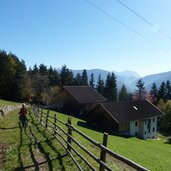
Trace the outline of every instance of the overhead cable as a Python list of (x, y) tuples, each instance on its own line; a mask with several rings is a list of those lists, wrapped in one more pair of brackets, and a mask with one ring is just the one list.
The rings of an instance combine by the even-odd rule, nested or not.
[(131, 31), (133, 32), (140, 37), (144, 39), (144, 36), (140, 33), (138, 32), (134, 29), (126, 24), (122, 22), (116, 18), (114, 17), (110, 14), (101, 8), (99, 7), (95, 4), (88, 0), (84, 0), (87, 2), (92, 6), (94, 7), (101, 12), (112, 19), (113, 20), (118, 23), (124, 27), (125, 27)]
[[(117, 2), (128, 10), (139, 18), (151, 27), (155, 29), (156, 29), (156, 26), (151, 22), (147, 19), (131, 8), (120, 0), (114, 0)], [(157, 32), (158, 32), (163, 36), (169, 39), (170, 41), (171, 39), (171, 37), (165, 33), (165, 32), (160, 29), (158, 29)]]
[[(98, 10), (102, 13), (109, 17), (113, 20), (118, 23), (124, 27), (128, 29), (144, 40), (148, 41), (149, 43), (158, 48), (155, 42), (150, 42), (152, 41), (146, 38), (140, 33), (131, 27), (124, 23), (119, 20), (104, 10), (89, 0), (85, 0), (85, 1)], [(143, 17), (134, 11), (135, 10), (130, 9), (130, 11), (131, 11), (141, 18), (147, 23), (152, 27), (154, 27), (154, 25)], [(160, 47), (161, 51), (162, 51), (168, 55), (170, 56), (171, 54), (171, 52), (166, 49)], [(118, 0), (116, 1), (120, 2), (122, 1)], [(163, 33), (163, 32), (160, 31), (160, 33), (164, 34)], [(170, 39), (171, 41), (171, 38), (167, 37)], [(125, 6), (126, 8), (126, 5)]]

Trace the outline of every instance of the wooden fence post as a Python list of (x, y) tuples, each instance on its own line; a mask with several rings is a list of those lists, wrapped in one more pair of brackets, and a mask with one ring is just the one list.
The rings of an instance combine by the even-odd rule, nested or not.
[[(72, 136), (72, 130), (71, 127), (69, 125), (71, 125), (71, 118), (68, 118), (68, 124), (70, 124), (68, 125), (68, 135), (70, 135), (70, 136), (68, 136), (68, 139), (67, 140), (68, 143), (67, 143), (67, 148), (69, 150), (69, 152), (71, 152), (71, 146), (70, 145), (71, 144), (71, 138), (69, 137)], [(70, 143), (70, 144), (69, 144)]]
[(39, 114), (39, 122), (41, 123), (42, 116), (43, 112), (43, 107), (41, 111)]
[(40, 114), (40, 124), (42, 121), (43, 109)]
[(56, 136), (56, 129), (57, 125), (56, 127), (57, 121), (56, 114), (54, 114), (54, 133)]
[(38, 111), (38, 115), (39, 113), (39, 109), (40, 107), (38, 103), (37, 109)]
[(46, 129), (48, 126), (48, 121), (49, 115), (49, 111), (47, 111), (46, 120), (45, 125)]
[[(105, 164), (106, 162), (106, 151), (103, 149), (101, 149), (100, 158), (100, 160), (104, 162)], [(104, 133), (103, 136), (103, 144), (106, 148), (107, 146), (108, 138), (108, 134), (106, 133)], [(100, 168), (99, 171), (103, 171), (106, 169), (103, 167), (104, 166), (100, 164)]]

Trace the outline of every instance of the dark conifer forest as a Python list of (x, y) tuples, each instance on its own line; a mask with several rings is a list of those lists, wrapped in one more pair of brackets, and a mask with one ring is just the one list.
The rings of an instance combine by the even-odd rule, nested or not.
[(101, 94), (109, 100), (107, 101), (117, 101), (138, 100), (142, 100), (147, 99), (167, 114), (162, 118), (161, 127), (162, 129), (168, 132), (171, 130), (171, 88), (170, 81), (162, 82), (158, 88), (154, 82), (149, 92), (146, 91), (143, 81), (139, 79), (136, 84), (136, 90), (131, 93), (128, 92), (126, 86), (122, 85), (121, 89), (118, 91), (117, 82), (117, 78), (114, 72), (108, 74), (105, 80), (102, 80), (100, 73), (97, 82), (95, 82), (93, 72), (89, 79), (85, 68), (82, 73), (74, 76), (73, 72), (64, 64), (59, 71), (51, 66), (49, 68), (44, 64), (40, 64), (38, 67), (36, 64), (28, 69), (26, 66), (25, 61), (21, 60), (15, 55), (2, 50), (0, 52), (0, 98), (2, 99), (15, 101), (22, 102), (34, 103), (45, 104), (55, 104), (55, 98), (58, 93), (63, 86), (90, 86)]

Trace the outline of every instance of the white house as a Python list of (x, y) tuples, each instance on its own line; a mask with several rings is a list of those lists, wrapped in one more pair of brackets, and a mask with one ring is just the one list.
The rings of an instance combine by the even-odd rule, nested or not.
[(156, 138), (157, 136), (157, 123), (158, 117), (156, 116), (152, 117), (150, 117), (142, 120), (130, 121), (130, 135), (135, 136), (142, 137), (144, 139), (149, 139)]
[(145, 139), (149, 139), (156, 138), (157, 134), (158, 122), (158, 118), (165, 114), (161, 112), (158, 108), (148, 101), (146, 100), (138, 100), (138, 101), (116, 102), (105, 102), (98, 105), (95, 109), (90, 112), (88, 116), (88, 120), (89, 122), (98, 124), (103, 127), (109, 129), (114, 132), (119, 132), (117, 133), (123, 134), (130, 135)]

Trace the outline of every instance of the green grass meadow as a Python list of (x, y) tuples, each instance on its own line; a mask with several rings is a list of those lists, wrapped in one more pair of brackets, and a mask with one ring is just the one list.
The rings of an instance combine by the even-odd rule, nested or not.
[[(39, 123), (37, 119), (33, 114), (31, 110), (29, 110), (28, 119), (29, 117), (29, 123), (26, 128), (22, 128), (19, 123), (18, 114), (18, 110), (17, 110), (10, 113), (5, 116), (0, 118), (0, 143), (5, 144), (6, 150), (5, 158), (5, 162), (0, 166), (0, 171), (23, 170), (41, 170), (68, 171), (72, 170), (74, 171), (78, 170), (76, 166), (70, 157), (66, 153), (66, 152), (53, 136), (50, 135)], [(168, 139), (164, 136), (160, 136), (160, 140), (141, 140), (133, 137), (125, 138), (113, 135), (109, 135), (108, 140), (108, 148), (118, 153), (151, 170), (156, 171), (171, 171), (171, 145)], [(102, 143), (103, 133), (96, 130), (93, 130), (87, 127), (85, 121), (72, 117), (72, 124), (78, 129), (96, 141)], [(84, 145), (90, 152), (98, 156), (98, 149), (93, 146), (80, 136), (73, 132), (74, 138), (78, 139), (80, 143)], [(54, 115), (55, 112), (58, 119), (64, 122), (67, 122), (68, 116), (63, 114), (58, 113), (50, 110), (50, 115)], [(114, 163), (115, 161), (108, 157), (108, 163), (112, 165), (113, 170), (124, 170), (123, 166), (118, 166), (118, 163)], [(84, 170), (89, 170), (84, 164), (80, 159), (79, 162), (84, 168)], [(9, 102), (0, 100), (0, 105), (4, 104)], [(98, 166), (93, 162), (93, 165), (97, 170)], [(61, 125), (66, 131), (68, 130)], [(80, 153), (84, 155), (84, 152)]]
[(8, 105), (18, 105), (21, 104), (16, 102), (10, 101), (8, 101), (0, 99), (0, 107), (2, 107)]
[[(171, 169), (171, 144), (170, 140), (166, 137), (161, 135), (158, 135), (159, 139), (157, 140), (144, 140), (133, 137), (126, 138), (118, 136), (113, 135), (109, 135), (108, 140), (108, 148), (109, 148), (113, 151), (128, 158), (141, 165), (149, 169), (149, 170), (160, 171), (170, 171)], [(79, 119), (72, 117), (72, 124), (78, 129), (96, 141), (102, 143), (103, 137), (103, 133), (98, 131), (87, 128), (86, 126), (81, 126), (77, 123), (81, 123), (84, 125), (87, 123)], [(58, 114), (57, 117), (61, 120), (65, 122), (67, 122), (68, 116), (63, 114)], [(80, 136), (80, 141), (84, 141)], [(53, 115), (54, 112), (49, 112)], [(93, 149), (92, 152), (93, 154)]]
[(0, 167), (0, 171), (27, 170), (52, 170), (56, 171), (57, 170), (61, 171), (66, 170), (77, 170), (76, 166), (68, 155), (66, 155), (66, 151), (63, 149), (61, 147), (54, 137), (47, 133), (43, 127), (38, 123), (36, 118), (30, 113), (28, 115), (30, 122), (26, 128), (22, 128), (19, 124), (18, 111), (15, 111), (8, 114), (3, 118), (0, 118), (0, 143), (5, 144), (7, 148), (5, 156), (5, 161)]

